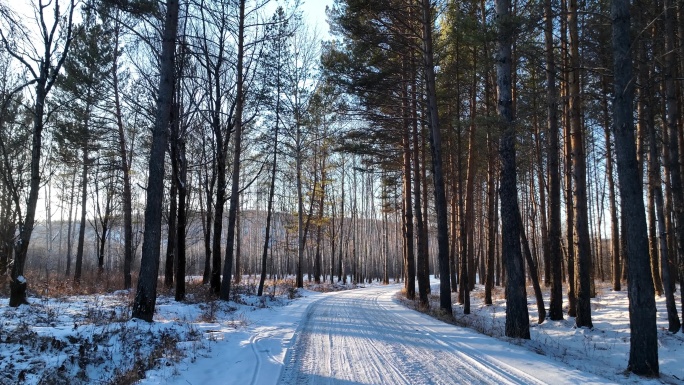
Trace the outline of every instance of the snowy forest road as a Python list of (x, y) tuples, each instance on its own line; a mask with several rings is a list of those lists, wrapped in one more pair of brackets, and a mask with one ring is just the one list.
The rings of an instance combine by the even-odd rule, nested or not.
[(605, 379), (579, 371), (559, 362), (497, 339), (479, 334), (472, 330), (449, 325), (395, 303), (392, 298), (399, 286), (394, 285), (386, 287), (373, 287), (342, 292), (327, 296), (310, 304), (296, 334), (296, 340), (287, 353), (278, 384), (331, 384), (346, 385), (379, 384), (572, 384), (610, 383)]

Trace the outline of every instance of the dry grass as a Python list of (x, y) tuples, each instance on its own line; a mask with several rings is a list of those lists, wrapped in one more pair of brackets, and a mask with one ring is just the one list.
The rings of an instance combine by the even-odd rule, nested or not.
[[(65, 276), (61, 273), (47, 273), (43, 271), (28, 270), (25, 275), (28, 281), (28, 295), (32, 296), (48, 298), (61, 298), (69, 296), (81, 295), (107, 294), (119, 290), (124, 289), (124, 282), (123, 275), (118, 272), (105, 272), (100, 276), (95, 272), (84, 272), (80, 280), (80, 284), (76, 284), (73, 279), (73, 275)], [(9, 280), (7, 276), (3, 276), (0, 280), (0, 296), (9, 297)], [(137, 280), (137, 272), (131, 277), (134, 284)]]
[[(28, 296), (41, 299), (60, 299), (73, 296), (86, 295), (104, 295), (113, 293), (124, 289), (124, 280), (121, 272), (106, 271), (100, 276), (95, 272), (88, 271), (84, 272), (79, 284), (74, 283), (73, 276), (66, 276), (62, 273), (47, 272), (43, 270), (28, 270), (25, 275), (28, 282)], [(208, 304), (217, 299), (216, 295), (212, 292), (208, 284), (202, 284), (202, 277), (188, 277), (186, 283), (186, 298), (184, 302), (191, 304)], [(283, 296), (292, 299), (299, 297), (294, 278), (286, 278), (275, 280), (266, 280), (263, 293), (264, 297), (272, 299)], [(243, 303), (242, 297), (256, 295), (259, 281), (246, 279), (239, 284), (233, 284), (231, 290), (231, 300), (237, 303)], [(162, 276), (157, 283), (157, 295), (175, 296), (175, 286), (165, 287)], [(9, 297), (9, 279), (8, 275), (1, 275), (0, 280), (0, 297)], [(134, 298), (137, 281), (137, 271), (132, 277), (132, 289), (119, 293), (123, 296), (127, 296), (126, 300), (132, 303)], [(311, 285), (309, 289), (319, 291), (334, 291), (347, 288), (326, 284), (316, 288)]]

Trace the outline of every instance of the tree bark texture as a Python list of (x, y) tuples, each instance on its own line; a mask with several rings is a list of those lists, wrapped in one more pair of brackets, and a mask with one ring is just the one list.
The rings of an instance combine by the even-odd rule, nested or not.
[(446, 311), (450, 314), (452, 310), (449, 273), (449, 242), (448, 235), (447, 202), (445, 192), (445, 186), (442, 162), (441, 136), (437, 103), (433, 53), (432, 30), (432, 12), (430, 0), (422, 0), (423, 54), (427, 103), (429, 113), (430, 131), (430, 140), (432, 156), (433, 180), (437, 221), (438, 255), (440, 278), (440, 308)]
[(586, 176), (586, 155), (584, 147), (584, 137), (582, 123), (582, 115), (580, 101), (580, 85), (579, 42), (577, 12), (577, 0), (568, 0), (568, 19), (570, 58), (569, 89), (569, 103), (571, 140), (573, 168), (572, 167), (573, 181), (574, 231), (574, 252), (575, 272), (577, 276), (576, 294), (577, 298), (577, 310), (575, 322), (578, 327), (593, 327), (591, 317), (591, 268), (592, 264), (588, 216), (588, 202)]
[(157, 280), (160, 256), (161, 228), (161, 217), (163, 196), (164, 160), (168, 138), (168, 132), (172, 108), (175, 71), (175, 57), (174, 53), (177, 33), (179, 6), (178, 0), (168, 0), (165, 18), (161, 56), (160, 81), (158, 91), (156, 112), (149, 163), (149, 176), (147, 190), (147, 202), (145, 212), (145, 227), (143, 240), (141, 264), (136, 293), (132, 311), (132, 317), (151, 322), (155, 311)]
[(521, 251), (520, 234), (520, 227), (518, 223), (518, 210), (516, 170), (515, 129), (513, 118), (512, 101), (511, 67), (512, 55), (511, 50), (514, 27), (512, 16), (510, 12), (511, 4), (510, 0), (496, 0), (497, 50), (496, 58), (498, 101), (497, 105), (499, 116), (500, 134), (499, 154), (501, 165), (501, 182), (499, 192), (501, 203), (502, 241), (502, 257), (504, 261), (506, 270), (506, 312), (505, 335), (509, 337), (529, 339), (530, 337), (524, 269)]
[(633, 92), (630, 28), (630, 0), (612, 0), (611, 5), (612, 31), (612, 42), (614, 57), (614, 77), (615, 97), (613, 106), (616, 153), (622, 214), (625, 219), (623, 231), (627, 246), (625, 250), (628, 264), (628, 290), (630, 322), (630, 348), (628, 369), (636, 374), (652, 376), (658, 376), (659, 372), (656, 314), (653, 283), (651, 279), (645, 211), (642, 194), (643, 191), (636, 158), (635, 133), (633, 117)]

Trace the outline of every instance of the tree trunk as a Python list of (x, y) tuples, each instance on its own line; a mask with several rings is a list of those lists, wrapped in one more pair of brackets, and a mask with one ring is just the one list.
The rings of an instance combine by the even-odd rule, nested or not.
[(115, 117), (117, 126), (119, 159), (123, 185), (122, 198), (124, 241), (124, 264), (123, 268), (124, 284), (124, 289), (130, 289), (132, 286), (131, 273), (131, 267), (133, 259), (132, 234), (132, 198), (130, 168), (131, 163), (127, 149), (128, 145), (125, 134), (120, 98), (119, 79), (118, 75), (120, 50), (119, 41), (122, 26), (118, 20), (118, 14), (114, 33), (114, 46), (112, 76), (112, 84), (114, 97)]
[[(221, 278), (221, 244), (223, 229), (224, 212), (226, 199), (226, 161), (229, 136), (224, 139), (220, 117), (223, 113), (222, 99), (221, 97), (222, 93), (219, 68), (221, 62), (217, 61), (213, 76), (214, 82), (214, 91), (215, 97), (212, 114), (212, 129), (216, 143), (215, 153), (216, 165), (216, 193), (215, 206), (213, 218), (213, 233), (211, 253), (211, 270), (210, 287), (212, 292), (216, 295), (220, 294)], [(207, 189), (207, 204), (210, 208), (210, 203), (211, 190)], [(212, 73), (209, 69), (208, 74), (211, 80)], [(206, 53), (207, 59), (209, 63), (208, 53)]]
[(87, 206), (87, 183), (88, 165), (89, 161), (88, 156), (88, 146), (86, 145), (83, 149), (81, 184), (81, 214), (77, 247), (74, 277), (73, 281), (76, 286), (79, 286), (81, 280), (84, 248), (85, 236)]
[(426, 222), (423, 215), (421, 187), (420, 146), (418, 135), (418, 120), (417, 101), (419, 94), (415, 71), (415, 62), (412, 54), (411, 67), (412, 76), (410, 97), (411, 99), (411, 110), (412, 114), (411, 119), (413, 151), (414, 207), (415, 211), (417, 243), (416, 245), (417, 253), (417, 275), (419, 291), (419, 301), (424, 306), (429, 306), (428, 295), (430, 290), (429, 273), (429, 256), (427, 252), (427, 239)]
[[(660, 273), (658, 246), (658, 226), (657, 222), (664, 218), (659, 218), (656, 209), (657, 194), (660, 194), (661, 205), (663, 199), (662, 192), (660, 162), (658, 147), (655, 131), (655, 115), (653, 107), (653, 81), (649, 75), (649, 68), (654, 66), (653, 61), (649, 54), (650, 48), (647, 39), (652, 38), (650, 31), (653, 29), (647, 29), (639, 42), (638, 83), (640, 85), (637, 109), (638, 117), (638, 127), (637, 132), (642, 131), (649, 139), (648, 166), (648, 217), (649, 251), (654, 288), (658, 296), (663, 296), (663, 280)], [(667, 246), (666, 234), (662, 233), (663, 240)], [(644, 25), (649, 21), (641, 20), (640, 24)], [(666, 249), (665, 260), (667, 260), (668, 253)], [(659, 209), (662, 215), (662, 204)], [(663, 230), (665, 225), (663, 221)]]
[(654, 206), (655, 222), (657, 222), (658, 242), (658, 247), (660, 254), (660, 270), (662, 274), (663, 288), (666, 299), (666, 305), (668, 321), (668, 329), (671, 333), (675, 333), (680, 330), (681, 325), (676, 306), (674, 295), (670, 281), (673, 278), (670, 273), (669, 262), (669, 253), (667, 243), (667, 235), (664, 222), (662, 185), (661, 184), (660, 159), (658, 155), (657, 144), (655, 130), (655, 125), (648, 124), (649, 146), (649, 195), (653, 196)]
[[(170, 158), (171, 157), (172, 168), (169, 198), (169, 206), (167, 247), (164, 274), (164, 284), (166, 288), (172, 288), (174, 279), (174, 265), (177, 245), (176, 244), (177, 238), (176, 234), (177, 226), (177, 218), (178, 202), (177, 197), (178, 193), (177, 156), (176, 142), (177, 128), (172, 131)], [(174, 121), (171, 125), (176, 126), (178, 122)], [(177, 120), (178, 115), (175, 115), (173, 120)]]
[(495, 0), (498, 50), (496, 56), (499, 126), (501, 135), (499, 149), (501, 165), (501, 183), (499, 191), (501, 202), (502, 240), (502, 256), (506, 269), (506, 310), (505, 333), (506, 337), (529, 339), (530, 337), (524, 269), (521, 251), (517, 193), (516, 172), (515, 128), (513, 120), (511, 71), (512, 59), (511, 48), (515, 24), (510, 12), (511, 4), (510, 0)]
[(111, 216), (112, 212), (113, 179), (110, 177), (106, 190), (105, 211), (102, 217), (97, 209), (101, 227), (101, 234), (98, 238), (98, 266), (97, 273), (98, 281), (101, 281), (104, 271), (105, 250), (107, 241), (108, 233), (110, 229)]
[[(476, 176), (477, 151), (475, 148), (475, 125), (477, 98), (477, 77), (474, 73), (473, 77), (470, 113), (471, 122), (468, 133), (468, 154), (466, 183), (464, 217), (465, 221), (464, 228), (465, 232), (464, 236), (467, 241), (464, 255), (467, 259), (467, 292), (464, 292), (464, 301), (469, 311), (470, 303), (470, 292), (474, 289), (476, 277), (474, 255), (474, 235), (475, 229), (474, 216), (474, 188)], [(477, 57), (475, 52), (475, 63), (472, 65), (477, 65)]]
[(488, 168), (487, 191), (487, 254), (486, 269), (485, 292), (485, 305), (492, 305), (492, 291), (494, 283), (495, 258), (496, 252), (496, 232), (495, 209), (497, 172), (496, 165), (496, 143), (490, 135), (488, 139)]
[[(675, 17), (672, 0), (665, 0), (663, 4), (665, 19), (665, 57), (664, 70), (666, 117), (666, 124), (669, 137), (669, 167), (671, 182), (671, 191), (673, 199), (676, 240), (676, 258), (679, 262), (678, 264), (680, 280), (684, 279), (684, 194), (682, 190), (682, 183), (680, 158), (678, 142), (679, 130), (677, 123), (679, 116), (679, 107), (676, 92), (676, 76), (677, 65), (675, 51)], [(684, 296), (682, 296), (682, 317), (684, 319)]]
[[(257, 292), (257, 296), (262, 296), (266, 277), (267, 256), (269, 247), (271, 241), (270, 237), (272, 217), (273, 215), (273, 203), (275, 192), (275, 188), (277, 165), (278, 143), (280, 115), (280, 100), (279, 96), (276, 100), (276, 110), (274, 134), (273, 154), (273, 158), (271, 166), (271, 173), (267, 206), (267, 213), (265, 229), (265, 236), (261, 258), (261, 273), (260, 280)], [(280, 96), (280, 77), (277, 77), (276, 81), (277, 83), (276, 94)]]
[(178, 157), (177, 161), (178, 169), (177, 173), (178, 199), (177, 218), (176, 225), (177, 227), (175, 233), (177, 238), (175, 243), (176, 251), (176, 268), (175, 275), (176, 280), (175, 301), (181, 301), (185, 299), (186, 289), (186, 249), (187, 205), (187, 162), (186, 155), (185, 138), (178, 138), (176, 142), (178, 148), (176, 152)]
[(440, 308), (451, 314), (452, 310), (450, 287), (449, 264), (449, 245), (447, 211), (447, 204), (442, 159), (441, 138), (435, 80), (432, 34), (432, 12), (430, 0), (422, 0), (422, 29), (423, 55), (425, 75), (427, 104), (429, 112), (430, 132), (430, 140), (432, 156), (432, 165), (435, 202), (437, 217), (438, 256), (440, 277)]
[(242, 265), (242, 229), (241, 225), (242, 217), (242, 202), (241, 200), (238, 207), (238, 211), (236, 221), (235, 249), (235, 273), (233, 279), (234, 283), (238, 285), (241, 281), (243, 268)]
[[(213, 188), (216, 176), (216, 172), (212, 171), (212, 181), (210, 185), (209, 180), (209, 172), (207, 168), (204, 168), (204, 179), (199, 182), (203, 184), (204, 192), (201, 187), (199, 193), (200, 209), (202, 216), (202, 220), (205, 255), (204, 262), (204, 266), (202, 280), (202, 284), (204, 285), (210, 282), (212, 269), (211, 270), (212, 254), (212, 227), (213, 223), (212, 216), (212, 208), (213, 202), (212, 198), (213, 194)], [(214, 157), (212, 162), (210, 164), (213, 171), (216, 165), (216, 158)], [(202, 141), (203, 147), (202, 151), (205, 155), (205, 144), (204, 137)], [(203, 193), (206, 197), (206, 201), (204, 206), (203, 206), (202, 197)], [(199, 176), (200, 180), (203, 177), (200, 169)], [(206, 208), (203, 213), (202, 207), (207, 207)], [(203, 159), (207, 159), (204, 155)]]
[(67, 233), (67, 247), (66, 264), (66, 268), (65, 277), (67, 277), (71, 274), (72, 250), (73, 238), (72, 234), (73, 224), (73, 208), (75, 195), (76, 173), (77, 172), (73, 172), (72, 177), (71, 186), (69, 192), (69, 211)]
[[(404, 277), (405, 275), (404, 287), (406, 291), (406, 297), (412, 301), (415, 297), (415, 262), (414, 249), (413, 210), (411, 202), (411, 163), (410, 159), (411, 155), (409, 136), (407, 123), (409, 118), (405, 115), (403, 130), (403, 150), (404, 154), (403, 175), (403, 206), (404, 216), (403, 226), (404, 248)], [(406, 102), (403, 106), (406, 107)]]
[(142, 249), (142, 256), (135, 300), (133, 305), (132, 316), (150, 322), (153, 318), (156, 302), (156, 293), (160, 254), (161, 230), (161, 220), (164, 172), (164, 159), (168, 137), (167, 132), (171, 115), (175, 70), (175, 57), (174, 53), (178, 26), (178, 0), (167, 0), (167, 5), (164, 28), (162, 46), (159, 90), (158, 91), (156, 112), (149, 163), (149, 175), (147, 191), (147, 202), (145, 212), (145, 226)]
[(233, 128), (235, 133), (233, 166), (231, 190), (227, 229), (227, 235), (225, 257), (223, 269), (223, 277), (220, 290), (220, 299), (227, 301), (230, 299), (230, 293), (232, 273), (233, 254), (235, 243), (236, 222), (239, 200), (239, 185), (241, 166), (241, 162), (240, 158), (241, 154), (242, 134), (243, 129), (242, 125), (244, 101), (243, 67), (244, 55), (245, 13), (245, 0), (239, 0), (239, 16), (237, 58), (236, 72), (237, 76), (236, 85), (236, 102)]
[[(539, 208), (542, 251), (542, 257), (544, 269), (544, 286), (548, 288), (551, 284), (551, 267), (549, 249), (549, 241), (547, 215), (548, 211), (547, 209), (546, 184), (542, 151), (542, 130), (535, 116), (534, 120), (537, 127), (535, 139), (535, 143), (537, 155), (537, 176), (539, 195)], [(531, 183), (531, 188), (535, 186)]]
[[(604, 97), (602, 103), (602, 107), (604, 115), (604, 134), (606, 146), (606, 174), (609, 190), (609, 208), (611, 219), (611, 251), (612, 283), (614, 291), (621, 291), (620, 245), (619, 226), (619, 219), (617, 215), (617, 210), (615, 186), (613, 175), (613, 162), (612, 147), (610, 137), (610, 124), (607, 99), (607, 93), (604, 93)], [(603, 81), (604, 85), (603, 89), (607, 92), (607, 78), (603, 77)]]
[(346, 285), (346, 275), (343, 270), (343, 261), (344, 251), (345, 247), (343, 245), (347, 243), (342, 241), (343, 240), (345, 219), (345, 174), (346, 176), (345, 167), (345, 160), (344, 155), (342, 155), (341, 164), (342, 168), (341, 176), (341, 180), (340, 221), (340, 234), (341, 244), (339, 249), (338, 262), (338, 282), (342, 281)]
[(318, 211), (319, 209), (318, 215), (316, 241), (316, 247), (314, 263), (314, 275), (315, 283), (321, 283), (322, 265), (321, 245), (322, 231), (322, 222), (324, 213), (325, 193), (326, 168), (325, 161), (325, 155), (322, 153), (321, 178), (321, 184), (319, 204)]
[(573, 167), (572, 171), (574, 187), (573, 195), (574, 217), (575, 249), (574, 259), (577, 278), (577, 311), (575, 323), (578, 327), (593, 327), (591, 317), (591, 268), (592, 264), (588, 220), (588, 209), (587, 204), (588, 200), (586, 182), (586, 156), (584, 146), (584, 137), (582, 125), (582, 115), (580, 103), (579, 46), (577, 12), (577, 0), (569, 0), (568, 7), (568, 19), (570, 55), (569, 92), (569, 101), (571, 141)]
[(530, 249), (528, 239), (525, 233), (521, 213), (518, 211), (518, 219), (520, 230), (520, 235), (525, 257), (528, 267), (529, 274), (533, 284), (539, 317), (538, 318), (538, 322), (539, 324), (543, 323), (546, 317), (546, 313), (539, 278), (538, 268), (533, 259)]
[[(60, 31), (65, 37), (63, 49), (55, 64), (52, 57), (57, 40), (52, 40), (53, 34), (49, 37), (45, 36), (43, 41), (45, 56), (40, 58), (39, 74), (35, 82), (35, 103), (32, 110), (33, 118), (31, 137), (31, 153), (29, 191), (27, 200), (25, 217), (20, 221), (18, 228), (18, 237), (15, 244), (15, 256), (11, 274), (9, 306), (16, 307), (22, 304), (28, 304), (26, 297), (26, 291), (28, 284), (24, 272), (28, 249), (34, 225), (41, 180), (41, 166), (42, 134), (44, 127), (44, 116), (46, 99), (59, 73), (66, 58), (72, 38), (74, 1), (72, 0), (69, 6), (68, 16), (59, 14), (59, 6), (55, 3), (55, 14), (67, 19), (66, 32)], [(43, 20), (43, 11), (49, 7), (45, 5), (38, 10), (41, 20)]]
[(558, 91), (556, 85), (556, 67), (553, 46), (553, 17), (552, 0), (545, 0), (544, 5), (545, 29), (547, 96), (547, 121), (548, 151), (547, 156), (549, 180), (549, 206), (548, 229), (549, 260), (551, 273), (550, 277), (551, 283), (550, 297), (549, 318), (554, 321), (563, 319), (562, 270), (561, 223), (561, 202), (560, 198), (561, 192), (559, 169)]
[[(299, 120), (299, 112), (295, 112), (297, 116), (295, 126), (296, 124), (296, 174), (297, 202), (298, 244), (296, 270), (296, 288), (303, 288), (303, 270), (305, 242), (304, 205), (303, 199), (302, 162), (303, 162), (302, 155), (302, 130), (301, 123)], [(315, 183), (314, 185), (314, 193), (315, 191)]]
[(646, 223), (643, 199), (643, 191), (636, 156), (633, 115), (633, 89), (630, 29), (630, 4), (628, 0), (612, 0), (611, 5), (612, 31), (612, 41), (614, 57), (614, 84), (615, 88), (614, 111), (614, 122), (616, 153), (622, 213), (626, 225), (623, 229), (627, 246), (625, 250), (629, 266), (628, 288), (630, 323), (630, 339), (629, 370), (639, 375), (658, 376), (659, 372), (656, 313), (653, 284), (651, 280)]

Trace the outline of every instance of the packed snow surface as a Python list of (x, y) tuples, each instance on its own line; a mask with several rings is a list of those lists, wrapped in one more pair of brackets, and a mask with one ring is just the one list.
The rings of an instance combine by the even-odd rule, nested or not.
[(182, 367), (177, 375), (170, 377), (150, 375), (142, 384), (204, 384), (209, 383), (267, 385), (274, 384), (471, 384), (476, 383), (499, 384), (600, 384), (612, 382), (592, 374), (583, 373), (551, 358), (537, 354), (523, 347), (477, 333), (473, 330), (450, 325), (405, 307), (392, 299), (401, 286), (389, 285), (333, 293), (317, 294), (305, 292), (306, 297), (287, 306), (262, 312), (247, 330), (226, 333), (222, 341), (212, 346), (210, 354)]

